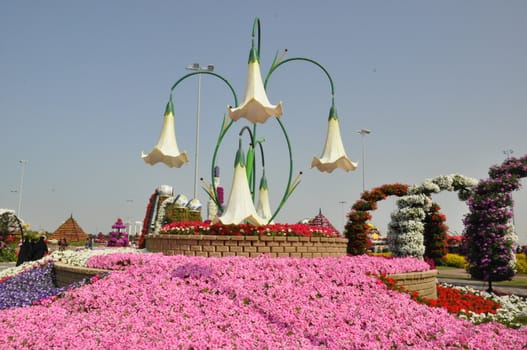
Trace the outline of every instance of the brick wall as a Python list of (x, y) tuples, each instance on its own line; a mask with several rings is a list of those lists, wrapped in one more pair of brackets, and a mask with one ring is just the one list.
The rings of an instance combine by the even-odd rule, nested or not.
[(91, 277), (101, 273), (109, 272), (106, 270), (74, 266), (56, 262), (54, 264), (55, 279), (55, 283), (57, 287), (63, 287), (71, 284), (75, 282), (80, 281), (87, 277)]
[(150, 234), (145, 237), (146, 249), (150, 252), (161, 252), (167, 255), (180, 255), (214, 257), (236, 256), (255, 257), (265, 254), (271, 257), (303, 257), (307, 258), (318, 257), (339, 256), (346, 255), (347, 238), (303, 237), (265, 236), (228, 236), (206, 235), (188, 235)]
[(418, 272), (414, 272), (398, 274), (393, 274), (388, 276), (398, 281), (397, 284), (406, 288), (411, 291), (415, 291), (419, 293), (420, 296), (433, 299), (437, 299), (437, 291), (436, 287), (437, 283), (437, 270), (430, 270), (428, 271)]

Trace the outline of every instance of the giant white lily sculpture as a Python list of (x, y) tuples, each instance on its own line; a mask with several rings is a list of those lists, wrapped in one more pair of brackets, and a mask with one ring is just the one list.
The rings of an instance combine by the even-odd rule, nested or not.
[(228, 202), (222, 216), (215, 218), (212, 222), (217, 222), (219, 221), (224, 224), (238, 224), (246, 221), (257, 226), (267, 223), (257, 213), (253, 203), (252, 198), (247, 179), (245, 165), (245, 157), (241, 145), (241, 138), (239, 142), (239, 147), (236, 154), (232, 187)]
[(265, 171), (264, 169), (261, 181), (260, 179), (259, 194), (257, 208), (257, 214), (265, 220), (268, 221), (272, 218), (272, 213), (270, 207), (269, 197), (269, 193), (266, 176), (265, 175)]
[(238, 108), (229, 107), (229, 118), (235, 121), (242, 117), (247, 119), (253, 123), (265, 123), (268, 118), (274, 116), (279, 117), (283, 114), (281, 101), (278, 105), (273, 105), (269, 102), (262, 79), (261, 74), (258, 51), (253, 47), (250, 51), (248, 69), (248, 73), (243, 103)]
[(175, 130), (174, 114), (172, 97), (171, 95), (166, 107), (163, 124), (157, 145), (151, 150), (149, 154), (144, 154), (142, 151), (142, 157), (145, 162), (151, 165), (161, 162), (172, 168), (173, 167), (179, 168), (184, 164), (189, 162), (186, 151), (181, 153), (177, 145)]
[(336, 109), (333, 104), (330, 110), (330, 114), (328, 120), (328, 129), (324, 149), (321, 157), (319, 158), (315, 156), (312, 161), (311, 168), (315, 167), (321, 171), (330, 173), (337, 168), (341, 168), (347, 172), (355, 170), (358, 164), (353, 162), (347, 157), (341, 137), (339, 124)]

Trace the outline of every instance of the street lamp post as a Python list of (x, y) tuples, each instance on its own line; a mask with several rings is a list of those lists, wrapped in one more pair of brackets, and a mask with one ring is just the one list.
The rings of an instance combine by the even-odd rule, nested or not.
[(18, 191), (19, 195), (17, 217), (21, 218), (22, 199), (23, 187), (23, 183), (25, 166), (28, 162), (28, 160), (19, 160), (19, 162), (21, 165), (21, 173), (19, 187)]
[(133, 205), (134, 200), (132, 199), (126, 199), (126, 203), (128, 204), (130, 208), (126, 208), (126, 220), (125, 225), (129, 225), (128, 226), (127, 230), (130, 236), (132, 229), (132, 223), (130, 214), (131, 210), (131, 208)]
[(369, 135), (371, 132), (371, 130), (365, 129), (361, 129), (357, 131), (361, 136), (362, 152), (362, 187), (363, 193), (365, 190), (365, 154), (364, 141), (364, 137), (365, 135)]
[(339, 202), (341, 205), (341, 225), (343, 228), (343, 233), (344, 231), (345, 224), (344, 221), (344, 204), (348, 202), (344, 201), (339, 201)]
[[(201, 74), (198, 74), (198, 85), (197, 102), (196, 125), (195, 151), (195, 156), (194, 179), (194, 189), (193, 198), (196, 199), (197, 197), (197, 181), (198, 177), (199, 143), (199, 139), (200, 117), (200, 109), (201, 87)], [(194, 63), (186, 67), (187, 70), (196, 71), (204, 71), (213, 72), (214, 68), (214, 65), (210, 64), (206, 66), (202, 66), (198, 63)]]

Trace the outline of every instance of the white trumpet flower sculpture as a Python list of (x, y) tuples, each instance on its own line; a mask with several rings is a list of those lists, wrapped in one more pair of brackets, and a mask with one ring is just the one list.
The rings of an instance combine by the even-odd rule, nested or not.
[(241, 146), (241, 140), (240, 140), (238, 150), (236, 154), (235, 165), (232, 188), (226, 208), (222, 215), (214, 219), (213, 222), (217, 222), (219, 221), (224, 224), (239, 224), (244, 222), (248, 222), (257, 226), (267, 223), (257, 213), (253, 203), (246, 174), (244, 153)]
[(265, 123), (268, 118), (274, 116), (279, 117), (283, 114), (281, 101), (278, 105), (272, 105), (269, 101), (264, 86), (261, 75), (260, 65), (257, 50), (252, 48), (250, 52), (248, 68), (248, 73), (243, 104), (237, 108), (229, 107), (229, 118), (235, 121), (242, 117), (247, 119), (253, 123)]
[(172, 168), (173, 167), (179, 168), (184, 164), (189, 162), (186, 151), (180, 152), (176, 141), (174, 115), (172, 99), (171, 96), (165, 111), (163, 124), (157, 145), (147, 154), (142, 153), (142, 159), (147, 163), (151, 165), (161, 162)]
[[(272, 217), (272, 213), (270, 207), (269, 197), (269, 193), (266, 176), (264, 170), (260, 183), (259, 190), (259, 194), (257, 208), (257, 214), (262, 218), (267, 221)], [(274, 222), (270, 222), (271, 224)]]
[(330, 173), (337, 168), (341, 168), (347, 172), (355, 170), (358, 164), (353, 162), (347, 157), (341, 137), (339, 124), (336, 110), (333, 105), (330, 110), (330, 115), (328, 121), (328, 129), (324, 149), (321, 157), (319, 158), (315, 156), (312, 161), (311, 168), (315, 167), (321, 171)]

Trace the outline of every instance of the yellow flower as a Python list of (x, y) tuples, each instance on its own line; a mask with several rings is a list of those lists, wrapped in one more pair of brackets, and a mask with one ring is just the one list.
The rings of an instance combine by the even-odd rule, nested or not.
[(235, 162), (235, 167), (232, 188), (226, 208), (222, 216), (213, 220), (214, 223), (219, 221), (224, 224), (239, 224), (246, 221), (256, 225), (261, 225), (265, 223), (264, 219), (260, 218), (255, 209), (250, 191), (245, 168), (245, 158), (244, 153), (241, 147), (241, 140), (240, 140)]
[(311, 168), (316, 167), (321, 171), (331, 173), (335, 168), (340, 168), (348, 172), (356, 169), (357, 163), (352, 162), (347, 156), (342, 142), (338, 118), (335, 107), (333, 105), (330, 110), (330, 115), (328, 121), (328, 129), (324, 148), (321, 158), (313, 157)]
[(254, 123), (265, 123), (268, 118), (272, 116), (279, 117), (283, 114), (281, 101), (278, 105), (272, 105), (269, 101), (262, 80), (258, 55), (256, 49), (252, 48), (250, 52), (248, 68), (248, 74), (245, 91), (244, 100), (241, 106), (234, 108), (229, 106), (229, 118), (236, 122), (239, 118), (245, 118)]
[(172, 98), (171, 96), (167, 106), (165, 112), (163, 125), (157, 145), (151, 150), (149, 154), (144, 154), (142, 151), (142, 157), (145, 162), (151, 165), (161, 162), (165, 164), (169, 167), (180, 167), (184, 164), (189, 162), (186, 151), (180, 153), (176, 139), (175, 130), (174, 115)]

